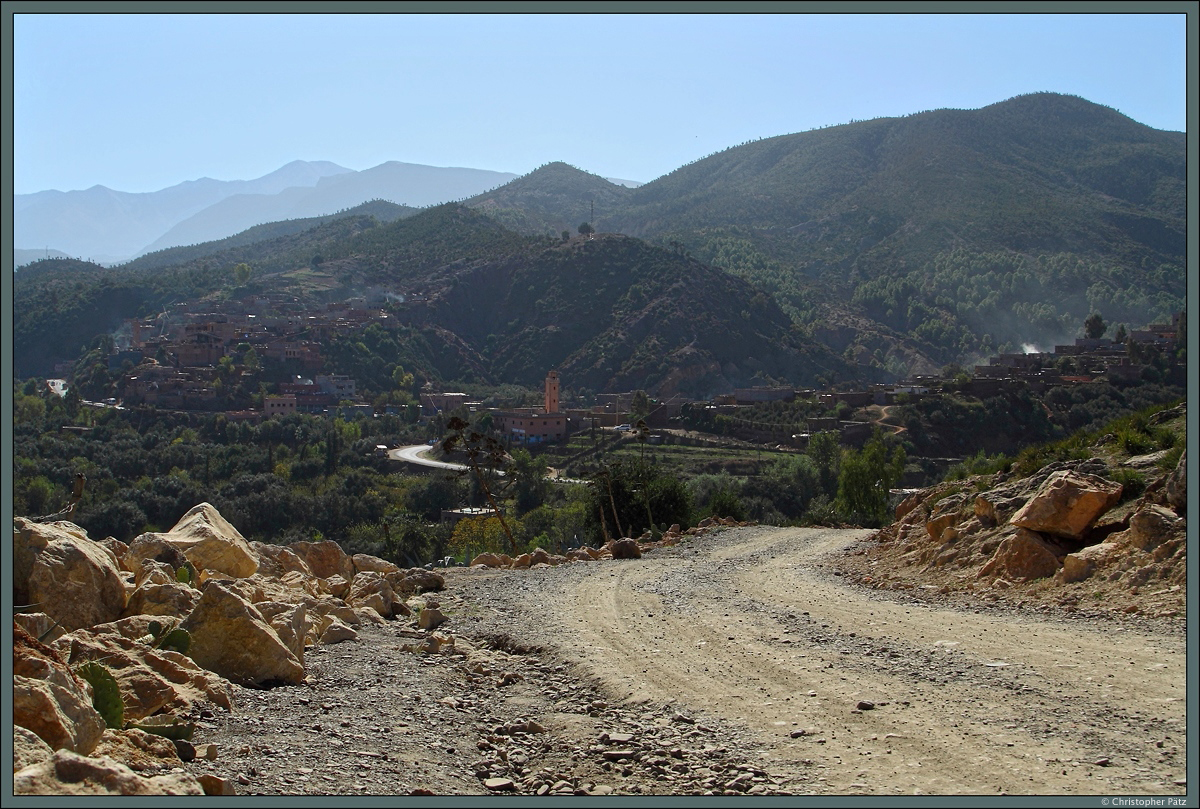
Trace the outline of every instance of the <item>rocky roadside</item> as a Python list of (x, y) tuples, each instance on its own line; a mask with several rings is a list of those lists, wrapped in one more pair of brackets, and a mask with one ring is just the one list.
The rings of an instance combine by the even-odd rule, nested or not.
[[(366, 628), (356, 641), (323, 647), (309, 654), (308, 675), (302, 685), (264, 690), (238, 689), (236, 713), (220, 712), (199, 722), (196, 739), (215, 744), (221, 752), (215, 761), (196, 760), (186, 766), (194, 775), (213, 774), (232, 782), (239, 794), (432, 795), (511, 793), (540, 795), (671, 794), (790, 794), (785, 782), (751, 763), (746, 751), (729, 746), (730, 733), (716, 722), (680, 712), (670, 704), (614, 704), (555, 650), (526, 647), (509, 635), (481, 627), (472, 642), (456, 634), (456, 654), (414, 655), (400, 649), (413, 630), (390, 624)], [(452, 585), (444, 605), (451, 613), (472, 603)]]

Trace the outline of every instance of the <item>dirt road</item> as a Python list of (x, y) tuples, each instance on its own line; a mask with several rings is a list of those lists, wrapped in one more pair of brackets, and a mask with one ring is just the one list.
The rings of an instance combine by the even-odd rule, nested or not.
[(865, 538), (870, 532), (820, 529), (745, 528), (728, 530), (647, 554), (641, 559), (525, 571), (457, 571), (446, 583), (474, 603), (487, 604), (493, 626), (572, 662), (576, 672), (597, 679), (614, 700), (666, 704), (722, 727), (732, 743), (758, 751), (760, 767), (812, 792), (838, 794), (1186, 794), (1185, 637), (1154, 627), (1057, 615), (938, 607), (897, 593), (876, 594), (834, 576), (831, 554)]
[(652, 794), (780, 795), (995, 794), (1186, 795), (1185, 637), (1178, 621), (1130, 617), (1105, 620), (1073, 614), (954, 606), (918, 600), (906, 592), (869, 590), (837, 575), (845, 550), (868, 537), (869, 531), (761, 528), (724, 529), (631, 559), (520, 570), (448, 568), (445, 590), (434, 594), (459, 652), (424, 655), (403, 650), (418, 637), (414, 618), (360, 626), (358, 640), (309, 648), (304, 684), (263, 690), (237, 689), (237, 710), (200, 720), (195, 742), (216, 744), (218, 760), (195, 760), (188, 768), (228, 778), (240, 794), (439, 795), (508, 792), (557, 795)]

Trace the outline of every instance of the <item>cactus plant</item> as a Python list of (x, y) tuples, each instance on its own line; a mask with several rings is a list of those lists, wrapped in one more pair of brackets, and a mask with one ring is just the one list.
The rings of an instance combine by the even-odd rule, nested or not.
[(182, 584), (186, 584), (194, 588), (198, 587), (198, 574), (191, 562), (185, 560), (183, 565), (176, 570), (176, 580)]
[(186, 655), (190, 647), (191, 636), (187, 630), (173, 626), (168, 628), (158, 621), (151, 621), (148, 628), (154, 640), (151, 644), (152, 648), (176, 651)]
[(94, 661), (88, 661), (77, 667), (75, 671), (92, 686), (93, 694), (92, 699), (93, 707), (99, 712), (108, 728), (119, 729), (123, 726), (123, 702), (117, 682), (110, 670), (102, 664)]

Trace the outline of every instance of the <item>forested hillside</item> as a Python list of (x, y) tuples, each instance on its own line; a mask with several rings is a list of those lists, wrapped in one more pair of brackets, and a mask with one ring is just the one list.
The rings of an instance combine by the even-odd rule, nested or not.
[(174, 303), (207, 301), (213, 308), (231, 300), (264, 296), (310, 310), (360, 294), (366, 289), (386, 289), (398, 301), (388, 305), (397, 327), (331, 339), (323, 353), (364, 384), (398, 363), (428, 380), (534, 385), (554, 366), (571, 375), (574, 387), (595, 392), (639, 388), (656, 393), (705, 396), (747, 384), (813, 384), (854, 377), (855, 372), (823, 346), (800, 333), (769, 296), (741, 280), (683, 254), (624, 236), (529, 237), (510, 231), (484, 215), (458, 205), (445, 205), (387, 223), (363, 214), (323, 221), (305, 231), (198, 254), (181, 264), (161, 269), (150, 263), (110, 269), (78, 262), (42, 261), (21, 272), (17, 285), (16, 347), (18, 376), (47, 375), (53, 363), (75, 358), (123, 325), (124, 319), (152, 315)]
[[(151, 314), (174, 302), (283, 294), (312, 305), (349, 298), (373, 286), (435, 299), (405, 313), (423, 340), (406, 355), (436, 378), (526, 382), (553, 364), (572, 370), (594, 391), (616, 386), (693, 391), (736, 383), (894, 377), (983, 360), (988, 354), (1065, 342), (1083, 335), (1083, 320), (1097, 312), (1115, 330), (1166, 321), (1185, 306), (1185, 136), (1154, 130), (1081, 98), (1044, 93), (1017, 97), (979, 110), (939, 110), (848, 124), (742, 144), (693, 163), (634, 190), (561, 163), (552, 163), (465, 203), (421, 211), (376, 202), (332, 216), (263, 225), (219, 242), (162, 251), (110, 270), (65, 259), (38, 262), (18, 272), (15, 340), (18, 374), (43, 373), (128, 317)], [(580, 227), (622, 234), (645, 241), (575, 238)], [(241, 263), (250, 266), (248, 279), (234, 276)]]
[(701, 260), (743, 277), (768, 292), (797, 323), (808, 329), (838, 329), (858, 318), (862, 338), (846, 348), (857, 357), (865, 346), (870, 363), (899, 371), (918, 363), (965, 362), (1002, 348), (1018, 349), (1022, 343), (1050, 344), (1081, 335), (1082, 320), (1097, 311), (1110, 322), (1139, 326), (1166, 319), (1184, 306), (1186, 136), (1154, 130), (1081, 98), (1045, 93), (1014, 98), (979, 110), (940, 110), (854, 123), (742, 144), (688, 165), (636, 189), (606, 188), (591, 176), (554, 163), (468, 204), (502, 207), (509, 222), (529, 232), (553, 232), (552, 222), (571, 222), (594, 198), (596, 227), (682, 247)]

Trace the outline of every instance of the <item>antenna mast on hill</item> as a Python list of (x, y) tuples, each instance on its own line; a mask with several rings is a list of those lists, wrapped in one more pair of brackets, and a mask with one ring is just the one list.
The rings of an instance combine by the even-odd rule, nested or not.
[(594, 226), (594, 199), (590, 201), (590, 214), (589, 223)]

